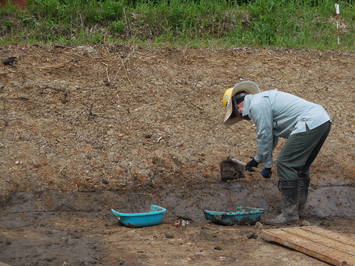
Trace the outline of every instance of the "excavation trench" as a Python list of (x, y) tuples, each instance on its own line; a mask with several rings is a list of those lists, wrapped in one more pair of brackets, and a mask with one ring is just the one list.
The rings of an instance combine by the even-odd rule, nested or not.
[[(273, 254), (283, 254), (293, 261), (301, 261), (305, 264), (317, 265), (309, 257), (296, 254), (289, 255), (287, 250), (275, 250), (276, 247), (255, 239), (254, 226), (221, 226), (208, 223), (203, 214), (203, 209), (216, 210), (232, 210), (238, 205), (264, 208), (271, 213), (275, 213), (280, 207), (280, 197), (275, 184), (271, 182), (262, 184), (258, 183), (252, 184), (235, 182), (229, 183), (216, 183), (168, 187), (159, 190), (149, 189), (137, 189), (129, 191), (75, 192), (60, 192), (52, 190), (37, 192), (16, 192), (3, 198), (0, 214), (0, 261), (14, 265), (137, 265), (137, 261), (154, 265), (163, 264), (166, 259), (175, 261), (175, 265), (181, 265), (181, 258), (199, 256), (199, 259), (217, 265), (221, 257), (231, 263), (238, 261), (249, 262), (255, 250), (263, 251), (263, 259), (273, 264), (279, 259)], [(355, 187), (351, 186), (319, 187), (311, 191), (306, 211), (313, 223), (325, 226), (332, 226), (337, 230), (353, 232)], [(142, 228), (128, 228), (120, 225), (111, 213), (109, 209), (114, 208), (123, 212), (139, 212), (148, 210), (150, 204), (160, 205), (168, 209), (162, 225)], [(182, 230), (172, 225), (177, 221), (178, 217), (192, 218), (192, 224)], [(237, 253), (241, 244), (249, 253)], [(158, 256), (162, 249), (167, 250), (166, 257)], [(181, 256), (181, 250), (185, 249), (187, 244), (188, 250)], [(195, 243), (192, 250), (188, 243)], [(219, 252), (223, 252), (224, 256), (217, 256)]]
[[(60, 192), (51, 190), (36, 192), (17, 192), (8, 197), (6, 202), (2, 202), (1, 225), (16, 226), (16, 224), (27, 223), (39, 215), (54, 215), (59, 212), (80, 213), (95, 217), (101, 217), (105, 220), (115, 220), (110, 212), (111, 208), (124, 212), (143, 212), (149, 210), (150, 204), (156, 204), (168, 209), (164, 222), (168, 223), (173, 222), (176, 217), (187, 217), (198, 223), (206, 223), (203, 213), (204, 209), (220, 211), (233, 211), (236, 206), (255, 207), (264, 208), (267, 213), (276, 213), (281, 207), (281, 199), (275, 184), (271, 182), (250, 184), (238, 182), (224, 183), (217, 182), (182, 186), (167, 186), (163, 189), (155, 190), (150, 188), (118, 191), (84, 192)], [(307, 216), (321, 218), (341, 217), (346, 218), (355, 218), (355, 212), (355, 187), (351, 185), (335, 186), (330, 185), (311, 189), (305, 212)], [(13, 217), (17, 217), (15, 224)]]

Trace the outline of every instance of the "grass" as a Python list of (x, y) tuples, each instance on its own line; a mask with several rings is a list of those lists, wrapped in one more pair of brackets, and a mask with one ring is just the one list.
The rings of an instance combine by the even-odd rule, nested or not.
[[(149, 0), (31, 0), (26, 10), (19, 10), (9, 3), (6, 8), (0, 8), (0, 45), (37, 43), (84, 44), (94, 44), (112, 42), (123, 43), (130, 42), (180, 46), (180, 45), (197, 47), (201, 46), (218, 45), (226, 47), (240, 46), (305, 48), (354, 50), (354, 27), (353, 23), (355, 11), (354, 5), (349, 1), (342, 0), (338, 1), (341, 9), (341, 29), (337, 32), (335, 20), (335, 14), (334, 1), (326, 0)], [(340, 34), (341, 44), (337, 45), (337, 34)]]

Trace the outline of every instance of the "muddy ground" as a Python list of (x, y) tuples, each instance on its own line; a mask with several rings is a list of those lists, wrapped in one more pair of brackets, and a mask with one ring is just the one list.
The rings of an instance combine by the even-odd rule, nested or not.
[[(276, 169), (271, 180), (264, 180), (257, 173), (247, 174), (246, 179), (225, 183), (220, 182), (218, 163), (229, 155), (246, 162), (255, 152), (255, 128), (245, 121), (229, 128), (222, 125), (224, 112), (220, 102), (224, 90), (240, 80), (253, 80), (259, 83), (262, 90), (277, 89), (292, 93), (323, 105), (332, 117), (333, 128), (321, 152), (311, 168), (311, 190), (306, 212), (310, 223), (355, 237), (354, 102), (355, 54), (350, 52), (236, 48), (232, 49), (200, 49), (131, 47), (115, 46), (44, 47), (32, 46), (0, 47), (0, 59), (16, 56), (18, 60), (13, 67), (0, 65), (0, 261), (12, 265), (204, 265), (286, 265), (322, 265), (322, 262), (282, 247), (265, 242), (257, 237), (253, 226), (220, 226), (207, 223), (202, 213), (202, 209), (231, 210), (238, 205), (265, 208), (267, 215), (276, 213), (280, 207), (280, 198), (276, 186), (277, 182)], [(120, 226), (110, 212), (111, 207), (122, 211), (141, 211), (149, 208), (149, 204), (157, 204), (167, 208), (168, 212), (162, 225), (148, 228), (133, 229)], [(194, 222), (183, 228), (173, 226), (178, 216), (189, 217)], [(283, 142), (275, 150), (275, 161)]]

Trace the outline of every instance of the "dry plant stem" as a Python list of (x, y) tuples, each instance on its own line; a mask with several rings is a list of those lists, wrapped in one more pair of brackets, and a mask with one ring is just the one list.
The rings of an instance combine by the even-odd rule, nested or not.
[(38, 69), (43, 70), (47, 70), (52, 69), (61, 68), (67, 65), (73, 61), (74, 60), (69, 60), (69, 61), (62, 63), (54, 65), (41, 67), (38, 67)]
[(120, 60), (124, 68), (126, 77), (129, 82), (132, 87), (133, 85), (133, 84), (130, 79), (128, 75), (128, 72), (126, 67), (121, 57), (120, 56)]
[[(8, 68), (7, 67), (7, 71), (12, 72), (10, 73), (14, 73), (17, 71), (12, 70)], [(0, 73), (0, 75), (4, 75), (9, 74), (5, 72), (1, 72), (3, 73)]]
[(113, 81), (114, 82), (115, 82), (118, 74), (121, 69), (121, 67), (119, 67), (114, 76)]
[(111, 84), (108, 71), (108, 67), (106, 67), (106, 71), (107, 81), (110, 85), (110, 82)]
[(123, 12), (125, 20), (125, 22), (128, 28), (128, 33), (130, 37), (131, 34), (131, 29), (130, 24), (127, 18), (126, 11), (125, 13), (125, 8), (123, 8)]
[(106, 78), (108, 83), (110, 84), (111, 82), (110, 83), (109, 72), (109, 67), (106, 63), (102, 62), (101, 62), (105, 67)]

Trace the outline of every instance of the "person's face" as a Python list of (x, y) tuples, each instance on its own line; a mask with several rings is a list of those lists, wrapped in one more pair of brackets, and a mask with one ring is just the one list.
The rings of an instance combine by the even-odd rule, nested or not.
[(244, 107), (244, 103), (243, 105), (244, 102), (242, 102), (237, 105), (238, 109), (238, 113), (242, 115)]

